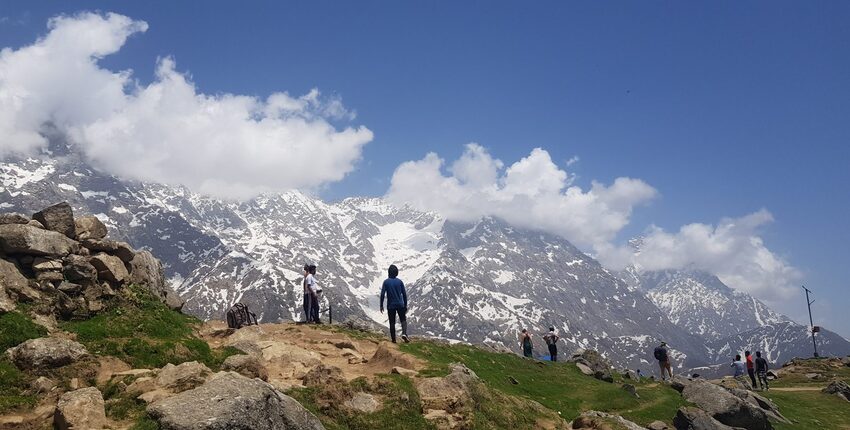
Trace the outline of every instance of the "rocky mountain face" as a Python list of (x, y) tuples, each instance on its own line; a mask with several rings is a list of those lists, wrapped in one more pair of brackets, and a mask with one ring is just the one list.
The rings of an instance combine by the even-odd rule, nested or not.
[[(725, 363), (736, 354), (744, 350), (761, 351), (770, 362), (780, 364), (794, 357), (806, 357), (812, 355), (812, 340), (809, 327), (794, 322), (787, 317), (776, 312), (751, 295), (731, 289), (715, 276), (701, 271), (661, 271), (638, 273), (633, 267), (624, 277), (633, 285), (646, 292), (647, 297), (664, 312), (673, 323), (690, 333), (706, 340), (709, 352), (708, 362)], [(819, 353), (825, 356), (844, 356), (850, 353), (850, 342), (831, 331), (824, 330), (818, 335)]]
[[(597, 349), (622, 368), (654, 368), (651, 349), (662, 339), (673, 345), (675, 362), (682, 369), (712, 364), (718, 355), (713, 344), (729, 337), (728, 329), (742, 323), (733, 316), (748, 312), (745, 308), (720, 309), (739, 300), (716, 304), (720, 321), (703, 327), (687, 323), (689, 314), (663, 301), (678, 301), (659, 282), (651, 287), (648, 275), (640, 287), (607, 270), (561, 237), (516, 229), (493, 218), (470, 224), (452, 223), (435, 214), (394, 207), (377, 198), (351, 198), (331, 205), (298, 192), (261, 196), (246, 202), (228, 202), (197, 195), (184, 188), (124, 181), (98, 172), (61, 145), (55, 145), (50, 157), (0, 162), (0, 210), (31, 213), (51, 202), (68, 201), (77, 212), (93, 215), (107, 226), (114, 237), (160, 256), (170, 285), (187, 301), (184, 310), (205, 319), (222, 318), (226, 309), (237, 300), (245, 303), (265, 322), (301, 320), (301, 268), (306, 261), (318, 264), (318, 278), (326, 294), (322, 308), (332, 307), (335, 320), (353, 319), (365, 324), (386, 324), (385, 316), (378, 312), (378, 294), (388, 264), (396, 264), (409, 291), (412, 333), (490, 345), (498, 349), (517, 350), (517, 331), (524, 327), (541, 334), (554, 325), (565, 339), (567, 353), (578, 347)], [(788, 320), (760, 306), (758, 317), (771, 324)], [(537, 335), (535, 353), (545, 355), (545, 346)], [(693, 303), (691, 309), (705, 309), (706, 303)], [(709, 289), (718, 285), (700, 284)]]

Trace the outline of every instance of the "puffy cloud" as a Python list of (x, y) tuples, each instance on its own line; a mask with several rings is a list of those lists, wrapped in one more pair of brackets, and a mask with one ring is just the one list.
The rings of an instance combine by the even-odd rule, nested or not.
[(41, 135), (47, 125), (66, 133), (77, 148), (95, 165), (105, 171), (125, 178), (185, 185), (199, 192), (225, 198), (247, 198), (262, 192), (315, 187), (343, 178), (360, 158), (363, 146), (373, 139), (372, 132), (364, 127), (337, 129), (331, 121), (354, 119), (354, 113), (347, 110), (338, 98), (325, 101), (316, 89), (301, 97), (293, 97), (283, 92), (273, 94), (264, 100), (242, 95), (201, 93), (186, 75), (177, 71), (173, 59), (159, 59), (155, 80), (144, 87), (131, 80), (131, 71), (110, 71), (99, 66), (98, 60), (119, 50), (130, 36), (146, 31), (147, 24), (121, 15), (85, 13), (50, 19), (48, 34), (31, 45), (14, 50), (8, 48), (0, 52), (0, 136), (0, 157), (10, 154), (32, 154), (46, 147), (48, 141)]
[(765, 209), (739, 218), (725, 218), (716, 225), (695, 223), (682, 226), (678, 232), (671, 233), (655, 226), (650, 227), (640, 242), (637, 251), (630, 247), (608, 247), (599, 254), (600, 259), (609, 266), (616, 267), (632, 264), (641, 270), (657, 270), (689, 268), (704, 270), (716, 275), (726, 284), (768, 300), (784, 299), (795, 292), (802, 275), (800, 271), (768, 249), (759, 235), (759, 230), (765, 225), (773, 221), (772, 215)]
[(437, 154), (431, 153), (421, 160), (405, 162), (395, 170), (386, 199), (397, 204), (407, 204), (422, 210), (437, 211), (449, 219), (460, 221), (474, 221), (484, 216), (495, 216), (517, 226), (553, 232), (563, 236), (581, 246), (594, 247), (608, 244), (628, 222), (633, 208), (654, 198), (657, 191), (640, 179), (618, 178), (609, 186), (596, 182), (586, 191), (571, 184), (572, 176), (554, 164), (547, 150), (536, 148), (526, 157), (505, 168), (501, 161), (493, 158), (482, 146), (473, 143), (468, 145), (463, 155), (448, 168), (449, 176), (443, 173), (444, 161)]

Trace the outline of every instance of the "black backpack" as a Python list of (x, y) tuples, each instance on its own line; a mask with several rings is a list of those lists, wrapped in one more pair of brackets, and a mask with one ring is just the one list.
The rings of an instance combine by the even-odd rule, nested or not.
[(237, 303), (227, 310), (226, 317), (227, 323), (229, 328), (239, 329), (246, 326), (258, 324), (255, 314), (249, 311), (248, 307), (241, 303)]
[(667, 359), (667, 355), (665, 350), (664, 349), (660, 347), (656, 347), (654, 351), (654, 357), (658, 360), (663, 361)]

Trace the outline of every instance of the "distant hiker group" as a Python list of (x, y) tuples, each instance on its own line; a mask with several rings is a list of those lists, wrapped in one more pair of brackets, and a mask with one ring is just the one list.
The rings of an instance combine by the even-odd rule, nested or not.
[[(558, 352), (557, 347), (557, 343), (560, 339), (553, 326), (549, 328), (549, 332), (544, 335), (543, 338), (548, 348), (550, 361), (557, 361)], [(522, 329), (519, 336), (519, 341), (523, 356), (533, 358), (533, 349), (532, 334), (526, 329)]]
[[(756, 389), (769, 390), (769, 385), (767, 375), (769, 368), (767, 360), (763, 358), (760, 351), (756, 351), (756, 357), (754, 360), (750, 351), (745, 351), (745, 360), (743, 362), (740, 354), (736, 355), (730, 366), (732, 370), (734, 378), (742, 382), (746, 383), (745, 375), (748, 376), (752, 388)], [(654, 357), (658, 361), (662, 380), (669, 378), (673, 379), (672, 367), (670, 363), (670, 353), (666, 343), (661, 341), (661, 344), (654, 349)]]

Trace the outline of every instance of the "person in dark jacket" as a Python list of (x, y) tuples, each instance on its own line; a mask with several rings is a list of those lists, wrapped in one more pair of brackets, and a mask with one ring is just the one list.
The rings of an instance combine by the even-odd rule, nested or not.
[(404, 284), (398, 277), (399, 270), (395, 265), (391, 265), (388, 269), (388, 277), (383, 283), (380, 298), (380, 312), (384, 313), (384, 299), (387, 298), (387, 307), (389, 318), (389, 322), (390, 334), (392, 342), (396, 344), (396, 331), (395, 324), (397, 315), (401, 324), (402, 332), (401, 338), (406, 342), (410, 341), (407, 335), (407, 328), (406, 315), (408, 304), (406, 292)]
[(668, 348), (666, 342), (662, 342), (659, 346), (655, 348), (654, 353), (654, 357), (658, 360), (659, 366), (661, 370), (661, 377), (662, 381), (666, 380), (667, 376), (671, 379), (673, 378), (672, 370), (670, 362), (670, 356)]
[(769, 386), (767, 377), (768, 365), (767, 361), (762, 356), (760, 351), (757, 351), (756, 354), (755, 364), (757, 379), (760, 385), (762, 390), (769, 390)]

